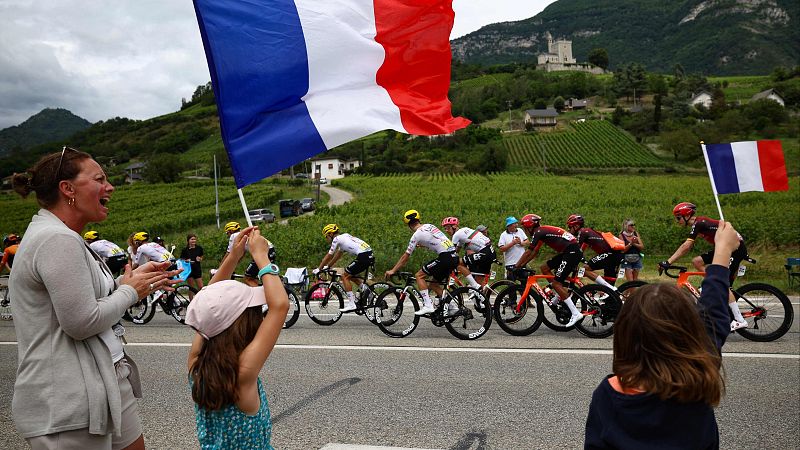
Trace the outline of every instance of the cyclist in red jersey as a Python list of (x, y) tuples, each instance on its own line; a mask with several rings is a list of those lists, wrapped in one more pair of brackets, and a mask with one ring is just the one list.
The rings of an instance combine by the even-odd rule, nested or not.
[[(677, 222), (684, 227), (691, 227), (689, 236), (683, 244), (676, 250), (672, 256), (658, 265), (663, 268), (668, 267), (687, 253), (693, 248), (695, 240), (699, 235), (713, 246), (715, 235), (719, 227), (719, 221), (703, 216), (696, 216), (696, 205), (688, 202), (681, 202), (674, 207), (673, 214)], [(732, 253), (729, 266), (730, 270), (729, 280), (732, 287), (737, 274), (739, 265), (748, 255), (744, 240), (741, 235), (738, 235), (740, 243), (738, 248)], [(733, 295), (729, 292), (729, 307), (734, 318), (731, 324), (731, 331), (748, 327), (749, 325), (742, 315)], [(705, 272), (705, 266), (713, 260), (714, 248), (709, 251), (693, 258), (692, 263), (697, 270)]]
[(605, 277), (616, 278), (618, 268), (623, 258), (623, 252), (614, 250), (610, 246), (600, 232), (588, 227), (584, 227), (585, 221), (582, 215), (572, 214), (567, 220), (567, 226), (570, 232), (575, 235), (582, 251), (587, 247), (591, 248), (597, 255), (588, 260), (585, 275), (596, 283), (616, 291), (616, 288), (594, 272), (594, 270), (603, 269)]
[(576, 238), (566, 230), (554, 226), (540, 225), (541, 218), (534, 214), (527, 214), (520, 221), (530, 238), (530, 244), (516, 264), (515, 268), (521, 268), (537, 256), (542, 245), (546, 244), (558, 253), (539, 268), (543, 274), (555, 276), (551, 284), (559, 297), (568, 307), (571, 313), (571, 318), (565, 327), (571, 327), (583, 317), (574, 304), (568, 291), (563, 285), (567, 278), (576, 268), (579, 264), (583, 255)]
[(10, 272), (12, 268), (16, 252), (19, 246), (20, 240), (19, 236), (12, 233), (5, 237), (3, 241), (4, 249), (2, 257), (2, 261), (0, 261), (0, 274), (6, 269)]

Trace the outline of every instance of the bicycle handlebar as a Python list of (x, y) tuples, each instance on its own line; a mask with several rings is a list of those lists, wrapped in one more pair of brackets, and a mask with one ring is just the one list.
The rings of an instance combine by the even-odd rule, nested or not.
[(388, 280), (394, 284), (408, 284), (415, 279), (415, 274), (411, 272), (397, 272), (392, 275)]
[(680, 274), (688, 271), (688, 267), (673, 265), (668, 266), (670, 267), (663, 267), (659, 266), (658, 271), (661, 276), (663, 272), (663, 274), (671, 278), (675, 279), (679, 278), (679, 275), (670, 274), (670, 270), (678, 270)]

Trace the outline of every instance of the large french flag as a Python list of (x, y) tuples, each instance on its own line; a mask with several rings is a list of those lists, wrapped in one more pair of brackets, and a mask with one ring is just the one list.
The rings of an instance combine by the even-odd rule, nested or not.
[(717, 193), (722, 194), (755, 191), (783, 191), (788, 190), (788, 180), (785, 161), (780, 140), (761, 140), (718, 144), (702, 145), (709, 172), (712, 179)]
[(416, 135), (446, 134), (469, 125), (469, 120), (453, 117), (448, 97), (451, 56), (449, 37), (454, 17), (451, 0), (193, 0), (210, 70), (220, 118), (223, 140), (230, 158), (237, 186), (241, 187), (259, 180), (326, 150), (377, 131), (389, 129)]

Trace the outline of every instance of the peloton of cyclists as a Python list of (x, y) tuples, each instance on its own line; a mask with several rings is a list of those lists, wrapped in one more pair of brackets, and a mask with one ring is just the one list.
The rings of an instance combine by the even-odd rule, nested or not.
[[(686, 254), (694, 247), (695, 239), (699, 236), (703, 238), (713, 246), (716, 232), (720, 221), (702, 216), (696, 216), (697, 205), (687, 202), (680, 202), (673, 208), (673, 215), (678, 223), (684, 227), (690, 227), (689, 237), (684, 242), (668, 259), (658, 264), (662, 269), (666, 268)], [(739, 234), (739, 246), (732, 254), (730, 260), (730, 280), (731, 287), (738, 273), (739, 265), (748, 255), (744, 240)], [(731, 331), (749, 327), (748, 322), (744, 319), (732, 292), (729, 295), (729, 307), (734, 318), (731, 324)], [(714, 248), (693, 258), (692, 263), (698, 271), (705, 271), (705, 266), (713, 261)]]
[(551, 283), (559, 298), (568, 307), (571, 314), (570, 320), (564, 326), (571, 327), (583, 317), (571, 299), (571, 295), (563, 285), (567, 278), (581, 262), (582, 252), (576, 238), (569, 232), (558, 227), (540, 224), (541, 217), (535, 214), (528, 214), (522, 217), (521, 224), (530, 237), (530, 244), (516, 264), (515, 268), (521, 268), (537, 256), (542, 244), (546, 244), (558, 253), (540, 267), (542, 274), (555, 276)]
[(459, 261), (455, 246), (445, 234), (432, 224), (422, 224), (419, 212), (415, 210), (407, 210), (403, 216), (403, 221), (413, 233), (405, 253), (401, 256), (392, 269), (384, 273), (387, 279), (392, 276), (405, 265), (418, 245), (437, 253), (437, 258), (427, 262), (422, 267), (415, 275), (417, 286), (423, 298), (423, 307), (414, 314), (418, 315), (428, 314), (435, 311), (429, 292), (425, 277), (429, 276), (434, 280), (431, 287), (441, 299), (443, 291), (443, 284), (453, 270), (457, 268)]
[(374, 266), (375, 258), (370, 245), (358, 238), (347, 233), (340, 233), (340, 228), (336, 223), (326, 224), (322, 229), (322, 234), (330, 244), (329, 250), (313, 273), (318, 274), (323, 268), (331, 266), (339, 260), (345, 252), (355, 256), (354, 260), (345, 268), (342, 277), (342, 283), (345, 289), (347, 297), (347, 302), (339, 312), (346, 313), (355, 311), (357, 307), (352, 285), (361, 286), (362, 280), (355, 276), (367, 271), (369, 267)]
[(595, 256), (588, 260), (588, 264), (585, 265), (586, 270), (584, 275), (597, 283), (616, 291), (616, 287), (609, 283), (602, 277), (599, 276), (593, 271), (603, 269), (605, 277), (616, 278), (618, 269), (623, 257), (623, 252), (619, 250), (614, 250), (601, 233), (589, 227), (584, 227), (585, 221), (583, 215), (573, 214), (568, 217), (566, 224), (569, 230), (576, 238), (583, 252), (587, 246), (595, 252)]
[(94, 252), (104, 260), (112, 274), (120, 274), (124, 269), (127, 262), (127, 256), (124, 250), (113, 242), (100, 238), (99, 232), (92, 230), (85, 232), (84, 237), (85, 241)]
[(451, 236), (452, 242), (456, 247), (456, 253), (460, 248), (465, 248), (465, 256), (460, 260), (457, 268), (458, 272), (464, 276), (470, 287), (480, 290), (481, 286), (474, 278), (472, 272), (485, 275), (491, 273), (491, 266), (496, 257), (495, 252), (490, 239), (484, 234), (479, 231), (466, 227), (459, 228), (459, 218), (450, 216), (443, 219), (442, 226), (445, 232)]

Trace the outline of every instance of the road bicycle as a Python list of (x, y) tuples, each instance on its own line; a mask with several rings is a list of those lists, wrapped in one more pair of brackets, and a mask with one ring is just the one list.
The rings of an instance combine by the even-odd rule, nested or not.
[[(436, 327), (445, 326), (452, 335), (463, 340), (472, 340), (480, 338), (488, 331), (492, 321), (491, 307), (485, 297), (476, 289), (466, 286), (453, 288), (444, 285), (442, 299), (435, 304), (435, 310), (431, 313), (420, 316), (415, 314), (423, 301), (422, 296), (416, 286), (414, 274), (409, 272), (398, 272), (390, 279), (393, 283), (377, 298), (375, 308), (376, 323), (383, 333), (391, 337), (400, 338), (408, 336), (417, 328), (421, 317), (428, 317)], [(398, 280), (402, 282), (394, 284)]]
[[(316, 275), (317, 280), (307, 291), (304, 298), (305, 309), (310, 319), (319, 325), (328, 326), (337, 322), (342, 316), (340, 309), (344, 307), (344, 300), (347, 296), (345, 288), (341, 281), (341, 276), (336, 269), (330, 268), (322, 270)], [(364, 315), (371, 323), (375, 323), (374, 310), (376, 298), (390, 286), (385, 282), (376, 282), (371, 284), (367, 281), (372, 279), (373, 266), (369, 268), (360, 276), (352, 277), (361, 280), (356, 300), (357, 309), (352, 311), (358, 315)]]
[(9, 276), (5, 275), (6, 276), (0, 276), (0, 320), (13, 320), (11, 309), (10, 299), (8, 294), (9, 290), (8, 285)]
[(187, 308), (191, 298), (198, 292), (195, 288), (186, 284), (186, 279), (190, 272), (190, 263), (182, 260), (170, 259), (175, 264), (166, 270), (171, 270), (180, 269), (182, 272), (171, 279), (176, 280), (181, 280), (179, 284), (175, 285), (171, 291), (159, 290), (155, 291), (128, 308), (122, 318), (135, 324), (145, 324), (152, 320), (155, 315), (157, 306), (161, 308), (164, 313), (172, 317), (180, 323), (184, 323)]
[(573, 275), (568, 278), (565, 286), (572, 294), (573, 301), (584, 317), (573, 326), (565, 327), (571, 317), (571, 312), (563, 301), (555, 301), (557, 296), (550, 283), (555, 277), (551, 275), (536, 275), (534, 270), (527, 269), (519, 269), (517, 278), (522, 281), (506, 288), (496, 298), (493, 307), (495, 319), (503, 330), (512, 335), (523, 336), (531, 334), (537, 330), (542, 323), (556, 331), (569, 331), (576, 327), (583, 335), (594, 338), (603, 338), (613, 334), (613, 322), (622, 304), (619, 294), (608, 288), (597, 284), (582, 285), (579, 277)]
[[(736, 288), (730, 288), (742, 314), (749, 324), (748, 328), (743, 328), (736, 330), (741, 336), (751, 341), (766, 342), (778, 339), (787, 333), (792, 325), (794, 312), (790, 301), (786, 294), (774, 286), (764, 283), (749, 283)], [(698, 301), (700, 297), (700, 290), (689, 281), (689, 277), (705, 277), (705, 272), (690, 272), (686, 267), (671, 265), (662, 270), (666, 276), (675, 279), (678, 287), (684, 289)], [(743, 260), (753, 264), (757, 262), (753, 259), (748, 257)], [(744, 266), (740, 266), (739, 275), (743, 275), (745, 271)], [(669, 272), (674, 270), (678, 270), (678, 275)], [(661, 267), (658, 274), (662, 273)]]
[[(515, 285), (513, 281), (507, 279), (503, 279), (494, 281), (496, 277), (496, 273), (493, 269), (490, 274), (485, 274), (473, 272), (471, 273), (476, 281), (481, 285), (480, 291), (486, 298), (489, 305), (493, 305), (494, 300), (499, 293), (507, 287)], [(467, 284), (458, 277), (458, 272), (454, 272), (450, 274), (448, 281), (448, 286), (452, 288), (457, 287), (466, 286)], [(494, 260), (492, 264), (502, 265), (498, 260)]]

